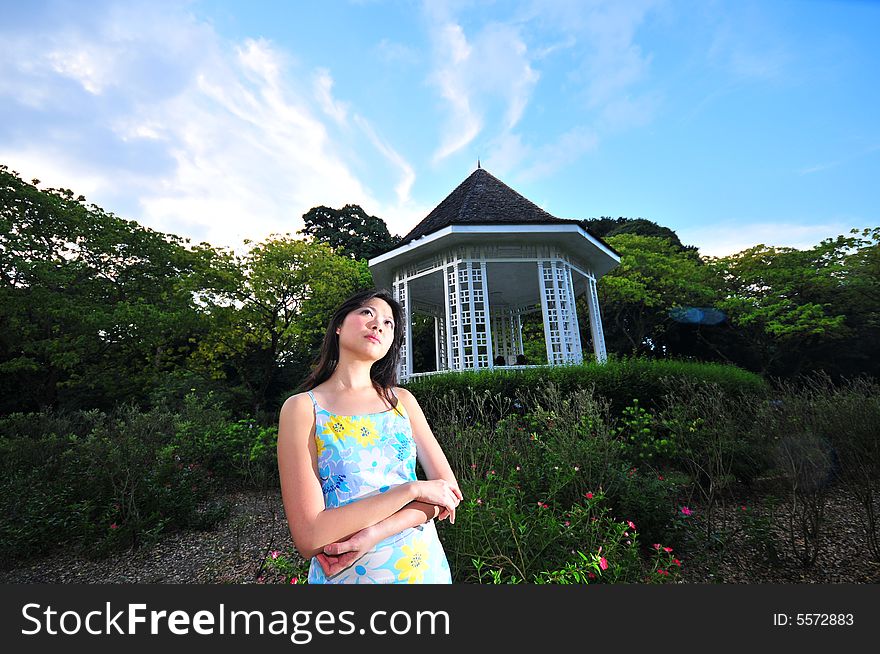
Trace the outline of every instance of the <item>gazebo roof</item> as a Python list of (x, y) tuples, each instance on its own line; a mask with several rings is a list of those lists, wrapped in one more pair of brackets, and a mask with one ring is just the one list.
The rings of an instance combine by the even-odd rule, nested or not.
[(585, 226), (582, 221), (558, 218), (545, 211), (483, 169), (478, 168), (447, 196), (434, 210), (395, 245), (395, 249), (450, 225), (529, 224), (575, 224), (620, 257), (620, 254)]

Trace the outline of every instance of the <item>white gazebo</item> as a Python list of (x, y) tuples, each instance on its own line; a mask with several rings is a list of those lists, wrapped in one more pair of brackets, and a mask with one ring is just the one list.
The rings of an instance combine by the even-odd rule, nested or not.
[(620, 255), (576, 220), (559, 219), (546, 212), (479, 167), (391, 250), (368, 261), (376, 287), (390, 289), (405, 311), (405, 334), (399, 373), (400, 382), (425, 373), (412, 373), (412, 313), (434, 316), (437, 371), (492, 369), (498, 356), (504, 357), (506, 367), (516, 367), (517, 355), (523, 354), (521, 316), (540, 310), (543, 318), (547, 357), (550, 366), (583, 362), (575, 299), (586, 294), (594, 354), (599, 363), (607, 360), (596, 288), (597, 279), (619, 264)]

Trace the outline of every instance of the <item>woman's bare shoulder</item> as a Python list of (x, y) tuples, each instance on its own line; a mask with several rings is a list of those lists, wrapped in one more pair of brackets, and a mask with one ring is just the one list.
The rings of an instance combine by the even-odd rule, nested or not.
[(404, 388), (400, 387), (394, 387), (394, 393), (407, 408), (409, 408), (415, 404), (416, 406), (418, 403), (413, 394), (408, 390)]
[(305, 413), (311, 410), (312, 401), (307, 391), (289, 396), (282, 405), (281, 410), (282, 414), (287, 413), (298, 414)]

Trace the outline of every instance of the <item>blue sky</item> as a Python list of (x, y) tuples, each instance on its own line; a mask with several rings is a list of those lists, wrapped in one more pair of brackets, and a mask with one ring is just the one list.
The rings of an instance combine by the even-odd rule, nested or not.
[(488, 171), (554, 215), (566, 218), (643, 217), (671, 228), (705, 255), (725, 255), (758, 244), (807, 248), (851, 229), (880, 226), (880, 60), (873, 42), (880, 31), (880, 3), (808, 0), (762, 2), (529, 0), (496, 2), (264, 1), (23, 2), (0, 0), (0, 162), (46, 185), (68, 187), (110, 211), (162, 231), (243, 251), (242, 242), (300, 230), (304, 213), (313, 206), (355, 203), (386, 220), (392, 233), (405, 234), (481, 163)]

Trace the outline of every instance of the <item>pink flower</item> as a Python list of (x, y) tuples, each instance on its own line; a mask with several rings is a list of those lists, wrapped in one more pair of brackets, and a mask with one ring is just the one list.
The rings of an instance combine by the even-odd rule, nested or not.
[(495, 469), (491, 470), (487, 473), (487, 476), (491, 475), (495, 475), (496, 473)]
[(747, 508), (744, 504), (742, 507), (741, 505), (741, 510), (744, 511), (748, 510), (747, 509)]
[(594, 573), (590, 572), (588, 572), (588, 577), (591, 579), (596, 579), (596, 575)]
[(261, 576), (257, 578), (257, 583), (261, 583), (260, 584), (264, 583), (264, 578), (265, 577)]
[(277, 559), (281, 552), (276, 550), (270, 552), (270, 555), (273, 560)]
[(601, 557), (599, 563), (600, 567), (603, 571), (608, 569), (608, 565), (607, 561), (605, 557)]
[(661, 546), (659, 543), (656, 543), (652, 545), (655, 550), (659, 550)]
[(112, 530), (114, 530), (118, 528), (118, 526), (115, 522), (111, 524), (109, 528)]
[(476, 469), (476, 464), (471, 464), (471, 470)]
[(564, 527), (565, 525), (566, 527), (570, 526), (570, 521), (565, 521), (564, 523)]
[(689, 516), (693, 513), (692, 512), (687, 506), (685, 506), (681, 507), (681, 509), (682, 514)]
[(295, 576), (291, 579), (290, 584), (297, 584), (298, 582), (298, 577)]
[(668, 576), (669, 573), (666, 570), (662, 569), (658, 569), (657, 572), (659, 574)]
[(658, 475), (658, 480), (664, 480), (663, 476), (662, 475)]
[(478, 505), (482, 505), (483, 502), (481, 498), (477, 498), (476, 502)]
[(681, 562), (677, 559), (673, 559), (673, 563), (678, 566), (681, 566)]
[(629, 527), (630, 528), (635, 531), (636, 530), (636, 526), (632, 521), (628, 521), (627, 523)]
[(584, 497), (588, 499), (592, 499), (593, 498), (593, 494), (592, 492), (588, 492), (584, 494)]
[(663, 547), (663, 550), (668, 553), (672, 552), (674, 550), (670, 547)]

